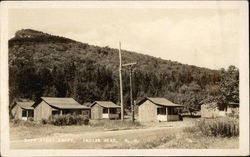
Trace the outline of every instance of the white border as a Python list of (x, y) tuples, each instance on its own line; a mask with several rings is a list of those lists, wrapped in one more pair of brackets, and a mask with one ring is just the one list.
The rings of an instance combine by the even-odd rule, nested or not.
[[(77, 1), (73, 2), (58, 1), (46, 2), (25, 1), (27, 2), (1, 2), (1, 50), (0, 56), (1, 58), (1, 71), (0, 75), (1, 79), (0, 81), (1, 93), (0, 97), (1, 103), (1, 154), (4, 156), (43, 156), (47, 155), (60, 156), (127, 156), (131, 155), (136, 156), (144, 155), (145, 156), (184, 156), (203, 155), (205, 156), (222, 155), (226, 156), (249, 155), (249, 64), (249, 60), (248, 37), (249, 39), (248, 24), (248, 5), (247, 1), (204, 1), (200, 2), (196, 1), (179, 1), (175, 2), (151, 1), (93, 1), (92, 2), (88, 1), (81, 2)], [(239, 149), (149, 149), (129, 149), (131, 150), (123, 149), (106, 149), (108, 150), (100, 149), (88, 149), (84, 150), (74, 149), (42, 150), (13, 150), (9, 149), (9, 134), (8, 111), (8, 56), (8, 9), (12, 8), (177, 8), (181, 9), (192, 8), (223, 8), (239, 9), (240, 11), (240, 62), (240, 140), (240, 145)]]

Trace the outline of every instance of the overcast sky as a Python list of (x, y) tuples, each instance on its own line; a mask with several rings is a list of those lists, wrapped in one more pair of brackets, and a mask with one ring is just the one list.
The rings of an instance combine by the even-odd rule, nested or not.
[(120, 40), (122, 44), (122, 49), (130, 50), (164, 59), (176, 61), (182, 63), (215, 69), (226, 68), (230, 65), (239, 65), (239, 13), (237, 10), (219, 9), (130, 9), (126, 8), (124, 9), (86, 9), (11, 9), (9, 12), (9, 37), (11, 38), (17, 30), (30, 28), (52, 34), (62, 36), (93, 45), (106, 46), (117, 48)]

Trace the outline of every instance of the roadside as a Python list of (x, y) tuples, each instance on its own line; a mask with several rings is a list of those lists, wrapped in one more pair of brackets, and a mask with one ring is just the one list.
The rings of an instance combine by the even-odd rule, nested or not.
[(72, 132), (73, 133), (56, 133), (52, 135), (48, 136), (30, 139), (15, 140), (11, 140), (11, 148), (30, 149), (34, 148), (45, 149), (55, 149), (53, 148), (62, 149), (68, 149), (75, 148), (73, 149), (82, 148), (90, 148), (94, 149), (101, 148), (128, 148), (139, 143), (144, 142), (149, 142), (156, 137), (162, 137), (168, 135), (173, 135), (175, 132), (180, 131), (180, 128), (166, 127), (159, 127), (155, 128), (133, 129), (129, 130), (109, 131), (100, 131), (76, 133)]
[(10, 144), (12, 149), (198, 149), (215, 148), (219, 149), (228, 148), (238, 148), (239, 142), (238, 137), (227, 138), (215, 137), (207, 137), (198, 132), (192, 131), (187, 131), (190, 127), (194, 126), (194, 119), (184, 119), (184, 121), (153, 123), (146, 123), (141, 125), (143, 126), (128, 129), (118, 130), (110, 128), (85, 126), (55, 126), (47, 125), (40, 127), (17, 127), (11, 128), (11, 140)]
[(175, 134), (175, 138), (163, 144), (156, 147), (158, 149), (235, 149), (239, 148), (239, 138), (237, 137), (226, 138), (220, 137), (210, 137), (199, 134), (183, 132), (182, 130), (182, 132), (178, 132)]
[(182, 122), (179, 121), (173, 122), (152, 123), (144, 124), (140, 127), (130, 129), (120, 130), (109, 129), (101, 127), (79, 126), (59, 126), (45, 125), (41, 127), (27, 127), (23, 126), (19, 127), (10, 127), (11, 143), (11, 148), (43, 148), (45, 149), (56, 148), (112, 148), (117, 147), (122, 148), (129, 147), (133, 144), (137, 144), (142, 141), (148, 141), (152, 140), (156, 137), (159, 137), (173, 134), (181, 128), (192, 125), (192, 122), (187, 120), (188, 121)]

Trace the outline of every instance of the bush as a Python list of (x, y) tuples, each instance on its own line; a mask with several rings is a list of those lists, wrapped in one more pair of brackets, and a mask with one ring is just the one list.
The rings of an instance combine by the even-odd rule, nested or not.
[(11, 119), (11, 122), (14, 124), (20, 124), (22, 120), (18, 119)]
[(27, 127), (32, 126), (37, 126), (37, 124), (33, 121), (28, 119), (27, 121), (19, 119), (12, 119), (10, 122), (15, 126), (29, 126)]
[(234, 118), (240, 119), (239, 118), (239, 110), (237, 109), (232, 109), (232, 112), (227, 114), (227, 116)]
[(32, 121), (34, 121), (33, 117), (28, 117), (28, 121), (34, 122)]
[(67, 114), (69, 115), (56, 115), (52, 117), (49, 123), (53, 124), (54, 125), (60, 126), (65, 125), (88, 125), (89, 121), (88, 117), (87, 116), (79, 115), (71, 115)]
[(239, 134), (239, 121), (237, 118), (223, 117), (223, 118), (205, 119), (203, 119), (199, 121), (196, 123), (196, 127), (205, 135), (210, 136), (216, 136), (227, 137), (238, 136)]
[(103, 127), (107, 129), (125, 129), (132, 128), (141, 127), (141, 124), (138, 122), (127, 121), (115, 120), (97, 120), (99, 121), (94, 121), (90, 123), (91, 126), (96, 127)]
[(196, 127), (190, 127), (192, 126), (183, 128), (183, 132), (190, 133), (194, 133), (199, 131), (198, 127), (194, 126)]
[(43, 124), (48, 124), (50, 122), (46, 119), (42, 119), (41, 122)]

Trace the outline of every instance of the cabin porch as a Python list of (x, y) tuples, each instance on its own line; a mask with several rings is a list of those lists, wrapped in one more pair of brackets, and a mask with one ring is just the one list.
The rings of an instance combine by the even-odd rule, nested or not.
[(52, 116), (59, 115), (68, 115), (66, 114), (75, 115), (84, 115), (90, 117), (90, 111), (87, 109), (52, 109)]
[(103, 108), (102, 117), (105, 119), (118, 119), (119, 117), (118, 109), (116, 108)]
[(157, 109), (157, 120), (160, 121), (176, 121), (180, 120), (178, 112), (175, 107), (168, 107), (158, 106)]

